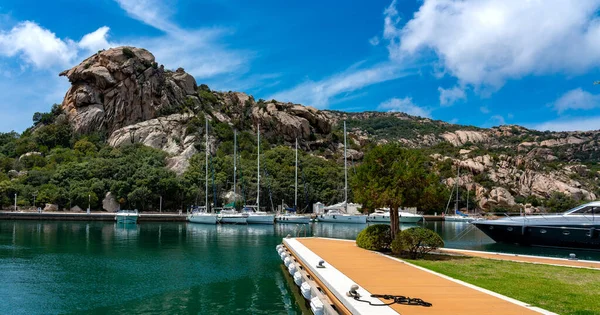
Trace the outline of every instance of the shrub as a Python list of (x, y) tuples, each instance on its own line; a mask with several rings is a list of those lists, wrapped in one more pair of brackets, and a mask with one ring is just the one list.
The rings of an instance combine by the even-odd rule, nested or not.
[(391, 243), (391, 249), (394, 254), (404, 254), (413, 259), (421, 258), (425, 254), (445, 245), (441, 237), (433, 231), (429, 229), (418, 227), (414, 227), (401, 231)]
[(390, 226), (382, 224), (376, 224), (368, 227), (359, 233), (357, 237), (356, 242), (357, 246), (365, 249), (372, 250), (381, 251), (390, 249), (391, 239)]
[(135, 53), (129, 48), (125, 47), (121, 49), (123, 50), (122, 51), (126, 58), (127, 57), (129, 59), (135, 57)]

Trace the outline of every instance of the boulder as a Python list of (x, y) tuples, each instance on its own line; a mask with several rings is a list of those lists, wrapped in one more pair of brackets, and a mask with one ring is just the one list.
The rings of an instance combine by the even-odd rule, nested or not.
[(58, 211), (59, 208), (58, 205), (54, 204), (51, 204), (47, 203), (43, 209), (43, 211)]
[(455, 146), (459, 146), (463, 145), (468, 142), (475, 143), (487, 142), (489, 139), (485, 133), (477, 131), (459, 130), (454, 132), (448, 132), (441, 135), (441, 137)]
[(78, 206), (76, 205), (69, 210), (72, 212), (80, 212), (84, 211)]
[(120, 209), (120, 205), (116, 200), (114, 196), (111, 192), (107, 192), (102, 202), (103, 208), (106, 211), (111, 212), (115, 212), (119, 210)]

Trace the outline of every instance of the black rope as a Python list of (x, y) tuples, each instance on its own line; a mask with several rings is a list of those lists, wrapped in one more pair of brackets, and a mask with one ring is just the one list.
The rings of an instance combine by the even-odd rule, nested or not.
[(432, 306), (432, 304), (423, 300), (419, 298), (412, 298), (404, 296), (374, 294), (372, 294), (371, 297), (376, 298), (387, 300), (393, 300), (388, 303), (382, 303), (376, 304), (366, 300), (362, 300), (358, 294), (352, 296), (356, 301), (363, 302), (367, 303), (372, 306), (388, 306), (394, 304), (399, 304), (419, 306), (430, 307)]

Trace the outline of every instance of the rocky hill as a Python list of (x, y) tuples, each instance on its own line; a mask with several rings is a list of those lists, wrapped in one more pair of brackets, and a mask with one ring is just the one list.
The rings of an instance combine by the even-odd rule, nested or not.
[[(342, 151), (341, 121), (347, 120), (350, 140), (350, 158), (359, 162), (367, 145), (375, 143), (400, 142), (408, 147), (425, 149), (439, 164), (446, 182), (450, 187), (457, 182), (457, 166), (460, 172), (458, 184), (464, 192), (468, 189), (481, 209), (512, 208), (521, 205), (534, 210), (540, 201), (551, 196), (553, 192), (562, 193), (576, 200), (593, 200), (600, 194), (599, 184), (600, 172), (599, 131), (585, 132), (540, 132), (517, 126), (503, 126), (487, 129), (470, 126), (464, 126), (398, 113), (369, 112), (359, 113), (320, 110), (307, 106), (270, 100), (257, 100), (242, 92), (213, 92), (205, 85), (198, 86), (193, 77), (180, 68), (174, 71), (164, 69), (147, 50), (131, 47), (119, 47), (96, 53), (74, 68), (61, 72), (72, 84), (61, 105), (73, 130), (81, 134), (96, 132), (105, 134), (111, 146), (117, 147), (133, 143), (139, 143), (168, 152), (167, 166), (180, 175), (189, 167), (190, 158), (200, 149), (203, 121), (206, 116), (214, 126), (255, 132), (258, 127), (270, 145), (291, 145), (296, 138), (300, 139), (302, 149), (313, 155), (329, 159), (340, 159)], [(217, 133), (211, 135), (211, 144), (218, 144), (222, 140)]]

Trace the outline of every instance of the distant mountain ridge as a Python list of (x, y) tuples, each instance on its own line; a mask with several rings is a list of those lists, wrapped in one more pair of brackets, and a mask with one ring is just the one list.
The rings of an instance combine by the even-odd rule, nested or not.
[[(141, 143), (168, 152), (168, 167), (181, 175), (188, 167), (190, 158), (199, 151), (205, 116), (217, 128), (229, 128), (255, 132), (258, 125), (267, 141), (272, 145), (291, 145), (297, 137), (303, 150), (327, 159), (339, 159), (342, 155), (341, 121), (347, 121), (350, 142), (349, 158), (359, 162), (366, 148), (372, 144), (398, 142), (408, 147), (423, 149), (437, 161), (447, 184), (451, 186), (456, 183), (456, 166), (460, 167), (462, 174), (458, 179), (458, 187), (471, 191), (479, 207), (485, 209), (521, 207), (534, 211), (538, 199), (549, 198), (553, 192), (559, 192), (578, 200), (596, 199), (600, 192), (598, 185), (600, 176), (600, 131), (578, 132), (541, 132), (518, 126), (504, 126), (489, 128), (465, 126), (399, 113), (372, 112), (350, 113), (318, 109), (308, 106), (271, 100), (257, 100), (242, 92), (213, 92), (205, 85), (198, 86), (194, 78), (181, 68), (175, 71), (165, 70), (148, 50), (132, 47), (120, 47), (98, 52), (71, 69), (62, 73), (72, 84), (61, 105), (74, 131), (80, 133), (100, 132), (106, 134), (109, 144), (116, 147), (132, 143)], [(211, 144), (220, 143), (219, 133), (211, 134)]]

